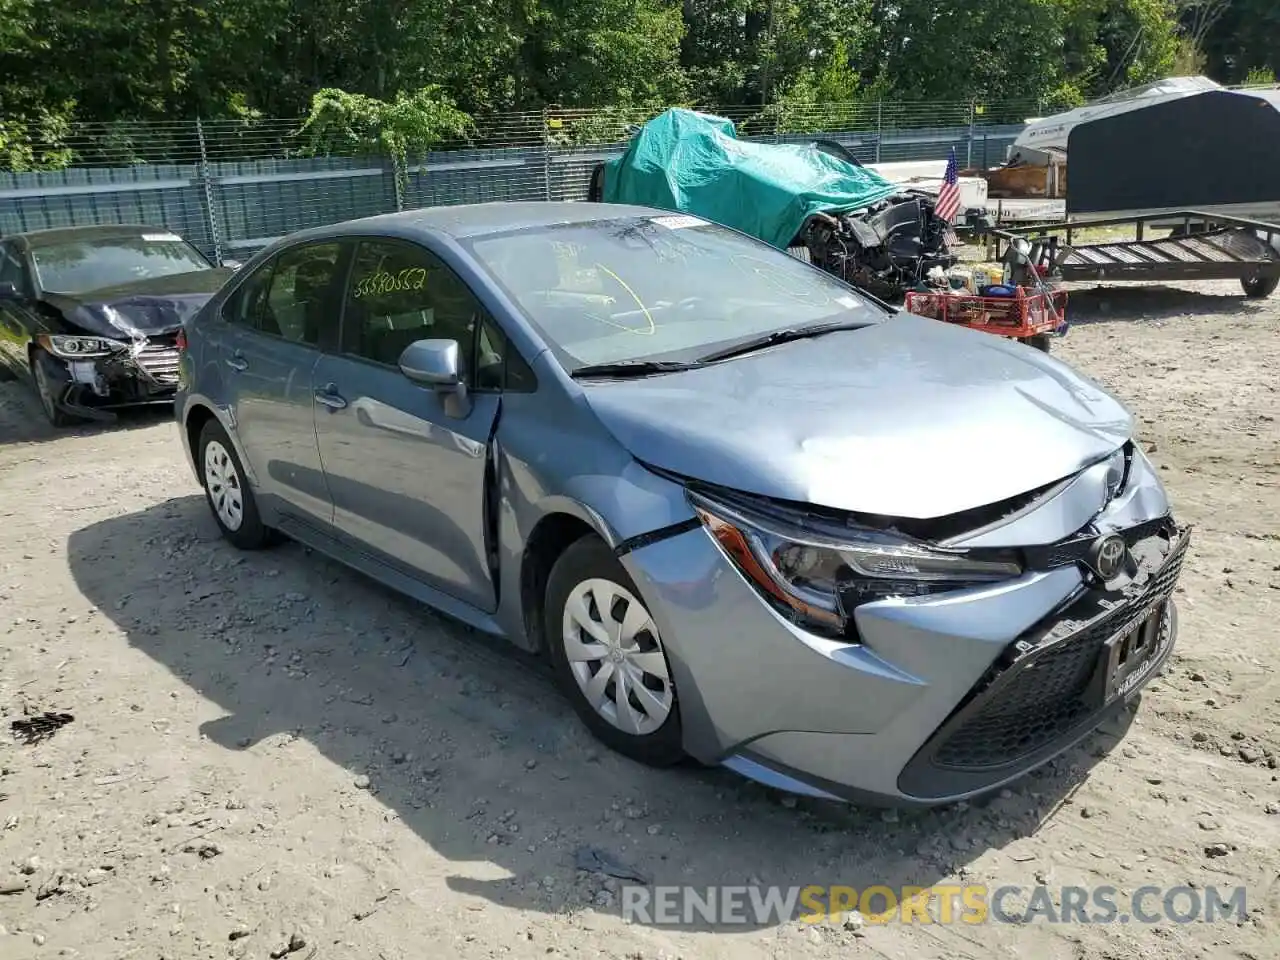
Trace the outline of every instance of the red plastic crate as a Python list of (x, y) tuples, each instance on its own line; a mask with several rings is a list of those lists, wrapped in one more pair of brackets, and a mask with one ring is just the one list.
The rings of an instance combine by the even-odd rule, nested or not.
[(905, 306), (907, 312), (1004, 336), (1022, 339), (1053, 331), (1066, 321), (1067, 291), (1052, 291), (1054, 312), (1050, 310), (1044, 293), (1024, 293), (1011, 297), (984, 297), (974, 295), (908, 291)]

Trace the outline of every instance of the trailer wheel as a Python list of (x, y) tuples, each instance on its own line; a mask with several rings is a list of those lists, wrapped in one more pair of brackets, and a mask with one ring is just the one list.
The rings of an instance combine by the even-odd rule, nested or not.
[(1052, 338), (1050, 334), (1039, 334), (1027, 338), (1024, 342), (1028, 345), (1047, 354), (1051, 352), (1051, 344)]
[(1267, 276), (1257, 275), (1255, 276), (1241, 279), (1241, 285), (1246, 296), (1253, 299), (1261, 299), (1269, 297), (1280, 285), (1280, 275)]

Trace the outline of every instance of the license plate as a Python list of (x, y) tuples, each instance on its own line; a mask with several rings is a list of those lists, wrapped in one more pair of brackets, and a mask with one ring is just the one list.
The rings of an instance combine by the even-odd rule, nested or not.
[(1105, 699), (1107, 703), (1119, 698), (1127, 698), (1137, 691), (1152, 675), (1162, 659), (1165, 644), (1161, 628), (1165, 606), (1163, 602), (1151, 609), (1123, 632), (1112, 637), (1105, 646), (1104, 655), (1107, 659)]

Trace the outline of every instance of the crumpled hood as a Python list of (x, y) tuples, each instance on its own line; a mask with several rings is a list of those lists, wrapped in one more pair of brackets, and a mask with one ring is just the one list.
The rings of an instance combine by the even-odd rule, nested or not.
[(148, 336), (174, 332), (203, 306), (233, 273), (228, 267), (147, 279), (79, 294), (44, 293), (43, 299), (60, 311), (67, 322), (90, 334), (118, 339), (133, 337), (137, 333)]
[(1095, 383), (1043, 353), (1002, 338), (903, 313), (875, 326), (797, 341), (699, 369), (633, 380), (582, 382), (587, 401), (607, 429), (639, 460), (680, 474), (745, 492), (848, 511), (929, 520), (997, 502), (1064, 478), (1113, 452), (1130, 437), (1133, 419), (1125, 408)]

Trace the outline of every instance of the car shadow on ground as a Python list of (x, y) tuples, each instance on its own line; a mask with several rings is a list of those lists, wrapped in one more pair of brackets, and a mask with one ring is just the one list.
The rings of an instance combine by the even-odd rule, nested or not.
[(49, 422), (33, 389), (14, 379), (0, 382), (0, 428), (0, 445), (44, 442), (71, 437), (90, 437), (109, 431), (143, 429), (174, 418), (172, 404), (123, 410), (112, 420), (80, 422), (67, 427), (57, 428)]
[(1252, 314), (1262, 314), (1267, 308), (1267, 301), (1245, 297), (1234, 282), (1223, 282), (1221, 293), (1208, 293), (1156, 284), (1134, 284), (1121, 286), (1101, 285), (1069, 290), (1068, 314), (1071, 324), (1090, 324), (1138, 320), (1159, 321), (1192, 315), (1213, 318), (1246, 319)]
[[(300, 737), (345, 772), (322, 803), (342, 807), (342, 795), (366, 784), (384, 806), (457, 869), (446, 879), (450, 888), (505, 907), (552, 912), (589, 904), (615, 912), (617, 883), (576, 867), (584, 850), (603, 851), (655, 884), (723, 885), (929, 885), (964, 872), (975, 857), (1037, 831), (1127, 728), (1127, 717), (990, 801), (919, 812), (887, 812), (782, 796), (719, 770), (689, 765), (661, 771), (642, 767), (599, 747), (582, 728), (538, 659), (437, 617), (431, 611), (293, 543), (259, 553), (240, 553), (221, 540), (201, 497), (187, 496), (81, 528), (68, 540), (70, 569), (81, 592), (127, 634), (128, 642), (227, 712), (198, 731), (226, 751), (263, 750)], [(510, 872), (503, 879), (478, 879), (464, 867), (485, 862)]]

